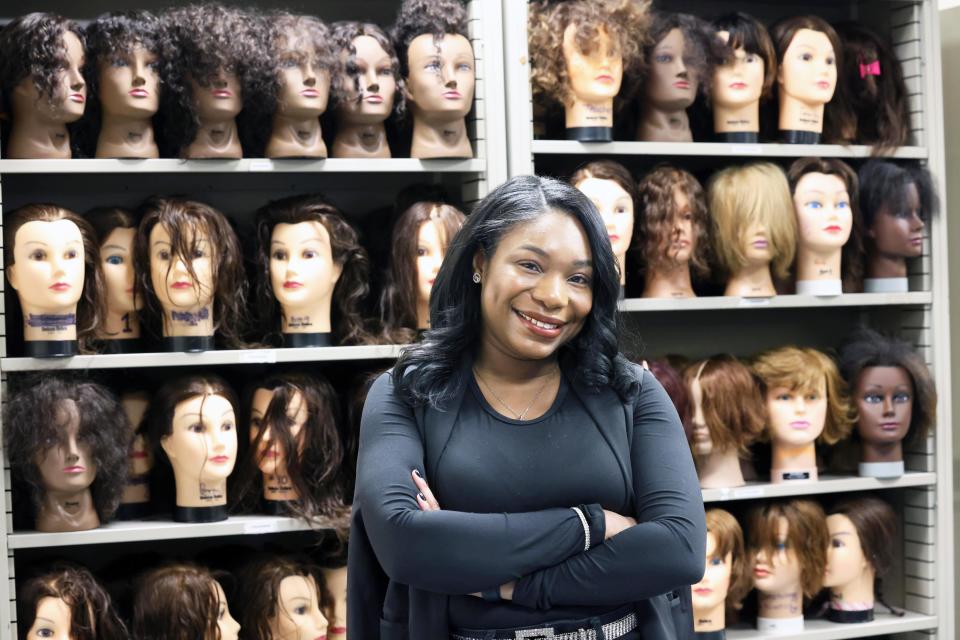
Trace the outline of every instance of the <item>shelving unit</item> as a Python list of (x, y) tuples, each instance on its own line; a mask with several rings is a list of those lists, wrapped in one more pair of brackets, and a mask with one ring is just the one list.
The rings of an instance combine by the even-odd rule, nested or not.
[[(810, 156), (845, 158), (866, 158), (871, 156), (872, 147), (864, 146), (761, 144), (716, 143), (706, 142), (682, 143), (616, 141), (608, 143), (590, 143), (562, 140), (532, 140), (530, 147), (531, 152), (536, 155), (579, 155), (584, 154), (670, 156), (733, 156), (749, 158), (792, 158)], [(925, 159), (928, 154), (926, 147), (901, 147), (889, 157), (899, 159)]]
[(731, 629), (727, 631), (727, 640), (840, 640), (860, 638), (927, 630), (937, 628), (940, 622), (936, 616), (930, 616), (910, 612), (906, 612), (902, 618), (891, 614), (877, 613), (874, 621), (867, 623), (842, 625), (823, 620), (806, 620), (803, 634), (781, 634), (777, 635), (765, 634), (753, 629)]
[(235, 173), (440, 173), (481, 174), (487, 172), (487, 163), (481, 158), (424, 160), (408, 158), (378, 159), (325, 159), (317, 160), (295, 159), (261, 159), (219, 160), (138, 159), (0, 160), (0, 174), (100, 174)]
[(704, 503), (712, 503), (745, 500), (782, 498), (856, 492), (862, 491), (900, 489), (910, 487), (929, 487), (937, 485), (937, 474), (932, 472), (909, 472), (899, 478), (885, 480), (855, 476), (839, 476), (821, 475), (818, 481), (773, 484), (767, 483), (751, 482), (742, 487), (702, 490)]

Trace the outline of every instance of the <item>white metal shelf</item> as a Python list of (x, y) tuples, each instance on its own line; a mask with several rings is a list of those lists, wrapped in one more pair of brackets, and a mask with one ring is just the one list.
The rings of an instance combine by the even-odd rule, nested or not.
[(764, 499), (851, 492), (860, 491), (890, 489), (936, 485), (937, 475), (933, 472), (909, 472), (899, 478), (886, 480), (874, 478), (854, 476), (821, 476), (818, 481), (784, 483), (776, 484), (753, 482), (741, 487), (716, 489), (702, 489), (704, 503), (722, 502), (753, 499)]
[(435, 173), (439, 172), (456, 173), (483, 173), (488, 169), (486, 160), (477, 158), (463, 159), (435, 159), (425, 160), (409, 158), (378, 159), (278, 159), (251, 158), (238, 160), (120, 159), (50, 159), (0, 160), (0, 174), (111, 174), (120, 173), (151, 174), (188, 173)]
[(873, 621), (865, 623), (841, 624), (819, 619), (805, 620), (804, 631), (799, 634), (775, 634), (763, 633), (755, 629), (727, 629), (726, 636), (728, 640), (840, 640), (871, 637), (890, 634), (933, 629), (938, 626), (938, 618), (907, 611), (902, 618), (886, 613), (876, 613)]
[[(769, 143), (750, 144), (706, 142), (641, 142), (623, 141), (586, 143), (577, 141), (559, 140), (535, 140), (530, 144), (534, 155), (610, 155), (728, 157), (734, 156), (751, 157), (774, 157), (795, 158), (811, 156), (845, 158), (868, 158), (874, 153), (873, 147), (858, 145), (847, 146), (822, 144), (812, 145), (800, 145)], [(901, 159), (927, 159), (929, 150), (925, 147), (911, 146), (898, 148), (890, 157)]]
[(689, 298), (633, 298), (622, 300), (619, 306), (621, 311), (632, 312), (715, 310), (768, 308), (776, 309), (805, 308), (855, 307), (930, 305), (934, 299), (930, 292), (909, 292), (907, 293), (861, 293), (824, 297), (805, 295), (783, 295), (765, 298), (753, 298), (734, 296), (716, 296)]

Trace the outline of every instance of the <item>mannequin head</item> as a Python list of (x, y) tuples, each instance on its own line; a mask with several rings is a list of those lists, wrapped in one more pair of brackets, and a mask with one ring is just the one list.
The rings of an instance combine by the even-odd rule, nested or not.
[(925, 168), (918, 165), (899, 165), (885, 160), (870, 160), (861, 167), (859, 174), (860, 202), (869, 253), (906, 258), (922, 256), (924, 229), (938, 208), (939, 200), (930, 174)]
[(142, 476), (149, 473), (153, 465), (153, 461), (146, 432), (146, 423), (144, 419), (150, 402), (150, 396), (145, 390), (132, 390), (121, 393), (119, 400), (127, 419), (132, 439), (129, 454), (129, 477)]
[(797, 232), (793, 201), (785, 173), (776, 165), (764, 161), (741, 166), (730, 166), (712, 175), (708, 187), (709, 209), (713, 223), (713, 249), (720, 263), (728, 273), (735, 274), (751, 266), (767, 263), (778, 278), (786, 279), (795, 256)]
[(897, 515), (889, 504), (870, 495), (844, 501), (829, 510), (827, 522), (830, 533), (830, 542), (827, 552), (827, 563), (823, 585), (842, 595), (844, 588), (866, 577), (876, 590), (880, 579), (889, 569), (895, 555), (895, 546), (891, 543), (896, 539), (897, 525)]
[(452, 205), (439, 202), (417, 202), (410, 206), (395, 222), (392, 233), (390, 260), (390, 268), (382, 297), (382, 321), (384, 333), (388, 340), (402, 343), (412, 341), (418, 326), (418, 307), (429, 303), (431, 289), (450, 244), (465, 220), (464, 214)]
[[(609, 160), (598, 160), (589, 163), (579, 168), (570, 179), (570, 184), (583, 192), (593, 202), (605, 223), (615, 256), (622, 261), (628, 251), (633, 234), (637, 196), (636, 184), (628, 170), (622, 164)], [(621, 273), (625, 268), (625, 264), (620, 263)]]
[(271, 16), (272, 31), (272, 45), (274, 49), (277, 87), (276, 102), (276, 112), (290, 118), (302, 118), (317, 117), (326, 111), (329, 99), (329, 92), (332, 79), (339, 69), (338, 58), (328, 26), (318, 19), (310, 16), (297, 16), (282, 13)]
[(715, 19), (712, 24), (720, 42), (723, 57), (714, 70), (712, 85), (712, 99), (715, 107), (735, 108), (767, 99), (771, 96), (777, 75), (777, 55), (766, 27), (753, 17), (742, 12), (734, 12)]
[[(30, 204), (4, 215), (4, 263), (7, 280), (16, 293), (24, 313), (67, 313), (75, 303), (77, 337), (82, 351), (88, 350), (90, 342), (98, 336), (100, 322), (104, 315), (105, 285), (99, 263), (98, 243), (93, 229), (85, 219), (71, 211), (52, 204)], [(59, 282), (70, 286), (52, 289)]]
[(101, 523), (107, 522), (118, 506), (127, 474), (127, 451), (131, 436), (124, 411), (116, 398), (107, 388), (95, 383), (56, 375), (45, 375), (27, 380), (24, 387), (12, 393), (4, 409), (4, 447), (14, 475), (27, 487), (35, 510), (39, 512), (48, 494), (67, 495), (90, 490), (96, 512)]
[(329, 621), (332, 617), (332, 599), (324, 588), (320, 572), (305, 559), (280, 557), (269, 557), (245, 567), (239, 580), (238, 599), (245, 636), (253, 640), (278, 640), (288, 638), (310, 638), (325, 637)]
[(118, 615), (107, 592), (87, 569), (73, 564), (58, 563), (23, 583), (19, 590), (17, 601), (19, 639), (24, 640), (39, 638), (48, 638), (76, 640), (124, 640), (129, 637), (125, 626)]
[(99, 252), (106, 290), (107, 310), (112, 313), (134, 313), (143, 307), (142, 296), (137, 296), (134, 257), (134, 244), (138, 221), (135, 215), (127, 210), (116, 207), (98, 207), (87, 212), (85, 216), (95, 231), (99, 245)]
[(706, 511), (707, 538), (706, 559), (706, 568), (704, 576), (698, 583), (692, 586), (694, 610), (710, 610), (724, 603), (727, 610), (734, 611), (739, 610), (744, 597), (752, 587), (750, 569), (752, 563), (746, 556), (742, 529), (736, 519), (727, 511), (717, 508)]
[(753, 374), (758, 380), (766, 408), (767, 428), (763, 438), (792, 447), (815, 442), (831, 445), (846, 437), (850, 433), (856, 412), (849, 396), (848, 387), (832, 359), (824, 353), (811, 348), (787, 346), (767, 351), (756, 357), (752, 365)]
[[(360, 245), (357, 232), (341, 212), (319, 195), (301, 195), (274, 201), (258, 210), (256, 216), (257, 256), (257, 306), (262, 311), (261, 328), (265, 335), (277, 334), (281, 313), (293, 313), (305, 304), (312, 304), (320, 299), (331, 300), (331, 328), (339, 344), (354, 344), (367, 340), (360, 308), (369, 291), (369, 259), (364, 248)], [(297, 287), (284, 286), (294, 277), (305, 286)]]
[(650, 371), (668, 394), (677, 411), (689, 442), (693, 436), (692, 417), (693, 413), (688, 386), (676, 369), (665, 359), (657, 359), (646, 362)]
[(712, 27), (703, 20), (689, 14), (659, 12), (654, 14), (649, 43), (645, 49), (647, 72), (642, 91), (642, 100), (651, 107), (659, 111), (672, 112), (685, 110), (693, 104), (701, 88), (708, 94), (715, 63)]
[(641, 252), (646, 271), (666, 270), (688, 262), (694, 273), (702, 276), (708, 273), (707, 256), (709, 245), (708, 231), (709, 219), (704, 190), (694, 176), (685, 170), (667, 165), (661, 165), (642, 178), (638, 184), (638, 200), (641, 223), (635, 226), (635, 240), (632, 247)]
[(821, 589), (826, 562), (827, 548), (830, 538), (823, 509), (815, 502), (802, 499), (794, 499), (783, 502), (770, 502), (754, 508), (748, 516), (748, 554), (753, 560), (755, 589), (766, 594), (780, 594), (801, 589), (805, 598), (811, 598)]
[(135, 256), (139, 289), (144, 292), (147, 307), (155, 318), (169, 318), (173, 311), (194, 311), (200, 308), (212, 308), (215, 332), (231, 347), (240, 344), (246, 306), (246, 282), (240, 243), (227, 218), (217, 210), (201, 202), (171, 197), (154, 197), (141, 206), (141, 219), (135, 240)]
[(405, 110), (404, 82), (400, 72), (400, 62), (389, 36), (376, 24), (351, 21), (335, 23), (332, 28), (332, 34), (338, 48), (342, 66), (341, 74), (335, 83), (337, 112), (341, 121), (352, 124), (368, 124), (381, 123), (393, 115), (402, 115)]
[(134, 597), (132, 627), (133, 636), (141, 640), (237, 640), (240, 626), (231, 615), (223, 588), (207, 569), (187, 563), (166, 566), (149, 571), (139, 579)]
[(693, 406), (693, 437), (691, 445), (695, 455), (702, 456), (733, 451), (739, 455), (747, 453), (747, 447), (762, 433), (765, 421), (763, 401), (754, 381), (749, 368), (732, 355), (720, 354), (699, 362), (695, 362), (684, 369), (684, 381), (691, 391)]

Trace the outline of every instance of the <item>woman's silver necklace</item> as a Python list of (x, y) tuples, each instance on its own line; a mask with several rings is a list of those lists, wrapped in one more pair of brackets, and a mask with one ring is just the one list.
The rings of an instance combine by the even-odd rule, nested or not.
[(496, 392), (480, 375), (476, 368), (477, 367), (473, 367), (473, 372), (477, 378), (483, 385), (494, 397), (499, 403), (515, 416), (517, 420), (523, 420), (547, 386), (553, 376), (552, 374), (547, 377), (525, 409), (519, 413), (503, 400)]

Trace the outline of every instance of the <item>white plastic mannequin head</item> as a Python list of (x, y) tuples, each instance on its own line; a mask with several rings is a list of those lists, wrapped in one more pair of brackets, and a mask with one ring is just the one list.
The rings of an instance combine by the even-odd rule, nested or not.
[(768, 388), (765, 397), (768, 420), (768, 430), (770, 438), (773, 443), (789, 447), (796, 447), (812, 444), (822, 433), (825, 425), (827, 409), (826, 382), (822, 377), (814, 383), (811, 388), (803, 390), (779, 386)]
[(323, 569), (324, 581), (327, 589), (334, 598), (333, 615), (329, 621), (328, 634), (329, 640), (346, 640), (347, 634), (347, 585), (348, 575), (347, 566)]
[(623, 77), (623, 61), (621, 53), (604, 27), (598, 28), (592, 51), (582, 52), (576, 40), (578, 24), (569, 24), (563, 32), (563, 50), (570, 87), (571, 101), (592, 104), (612, 101), (620, 91)]
[(135, 294), (135, 273), (133, 257), (133, 248), (136, 231), (135, 227), (116, 227), (101, 243), (101, 255), (102, 267), (107, 290), (107, 302), (108, 310), (115, 313), (129, 313), (137, 311), (143, 306), (142, 299), (138, 299)]
[(751, 588), (750, 562), (746, 557), (742, 530), (736, 519), (727, 511), (714, 508), (705, 513), (707, 528), (706, 567), (703, 578), (691, 587), (694, 613), (694, 627), (697, 632), (717, 631), (726, 628), (726, 610), (736, 611), (741, 608), (741, 601)]
[(50, 638), (54, 640), (73, 640), (70, 634), (72, 626), (71, 608), (62, 598), (44, 597), (38, 603), (36, 609), (36, 617), (26, 636), (28, 638)]
[(777, 79), (781, 91), (781, 95), (808, 105), (824, 105), (832, 100), (837, 84), (837, 74), (836, 53), (832, 42), (826, 33), (802, 27), (796, 31), (781, 59)]
[[(733, 50), (733, 59), (715, 67), (712, 96), (715, 107), (735, 108), (759, 102), (764, 89), (765, 65), (764, 59), (756, 53), (748, 52), (742, 47)], [(725, 45), (729, 42), (730, 35), (729, 31), (719, 31), (717, 35)]]
[(896, 546), (890, 543), (896, 539), (898, 515), (888, 503), (876, 497), (866, 495), (843, 501), (832, 508), (827, 520), (830, 536), (824, 585), (830, 589), (832, 608), (843, 610), (871, 608), (879, 591), (879, 581), (888, 571), (896, 554)]
[(703, 391), (698, 374), (689, 385), (691, 396), (691, 402), (693, 409), (692, 425), (693, 429), (692, 442), (692, 448), (694, 455), (704, 457), (710, 455), (714, 448), (709, 429), (704, 418), (703, 409)]
[(185, 231), (185, 243), (194, 248), (193, 255), (183, 256), (174, 252), (170, 231), (163, 223), (154, 225), (149, 234), (150, 260), (150, 276), (153, 290), (167, 317), (174, 311), (191, 311), (211, 306), (214, 295), (214, 281), (213, 272), (217, 249), (203, 230), (199, 229)]
[(436, 221), (432, 219), (427, 219), (420, 224), (417, 241), (417, 257), (416, 261), (418, 286), (417, 293), (417, 306), (429, 305), (430, 293), (435, 279), (442, 263), (447, 244), (442, 241), (441, 232)]
[(62, 314), (74, 312), (83, 292), (85, 280), (84, 238), (78, 225), (72, 220), (66, 218), (48, 221), (38, 219), (26, 222), (17, 228), (13, 249), (13, 263), (7, 267), (6, 274), (12, 288), (16, 290), (25, 316), (29, 313), (40, 314)]
[(717, 536), (713, 533), (708, 531), (707, 535), (706, 556), (706, 569), (703, 577), (697, 584), (693, 585), (693, 602), (694, 610), (712, 610), (724, 604), (730, 586), (733, 554), (729, 552), (722, 554), (718, 553)]
[[(265, 475), (286, 475), (286, 458), (288, 454), (272, 435), (270, 424), (263, 424), (274, 395), (272, 390), (260, 387), (254, 391), (252, 399), (250, 433), (250, 443), (256, 443), (259, 436), (259, 444), (256, 454), (259, 469)], [(301, 393), (295, 391), (287, 409), (288, 428), (291, 437), (302, 446), (303, 440), (300, 435), (308, 419), (308, 408)], [(291, 454), (298, 455), (299, 451)]]
[(298, 315), (298, 309), (302, 310), (322, 304), (329, 308), (335, 287), (342, 273), (343, 265), (336, 262), (333, 257), (329, 232), (320, 221), (305, 221), (293, 224), (279, 223), (274, 226), (271, 235), (270, 262), (270, 275), (272, 287), (285, 315)]
[(789, 543), (788, 537), (790, 526), (788, 519), (781, 515), (776, 521), (775, 540), (772, 550), (762, 548), (756, 551), (754, 570), (754, 584), (757, 590), (763, 593), (774, 595), (801, 591), (801, 564), (795, 549)]
[(798, 225), (798, 239), (801, 250), (822, 254), (838, 252), (850, 238), (853, 224), (853, 215), (848, 188), (843, 179), (836, 175), (813, 172), (801, 176), (794, 189), (794, 202)]
[(319, 593), (316, 582), (313, 576), (294, 575), (283, 578), (280, 584), (276, 615), (270, 618), (270, 623), (273, 633), (273, 637), (278, 639), (321, 638), (326, 636), (328, 621), (320, 610)]
[(824, 581), (824, 587), (834, 587), (841, 591), (845, 587), (862, 579), (865, 575), (869, 576), (872, 585), (874, 571), (864, 555), (857, 529), (845, 514), (834, 514), (827, 517), (827, 524), (830, 535), (830, 544), (827, 554), (827, 564)]
[(593, 203), (599, 212), (607, 230), (614, 254), (618, 260), (621, 273), (621, 284), (625, 284), (626, 274), (626, 255), (633, 237), (637, 191), (635, 182), (629, 171), (621, 164), (608, 160), (600, 160), (588, 163), (576, 171), (570, 178), (570, 184), (585, 194)]
[(239, 632), (241, 628), (239, 624), (232, 616), (229, 609), (226, 595), (221, 584), (215, 580), (213, 581), (219, 608), (217, 622), (218, 636), (217, 640), (238, 640)]
[(421, 34), (411, 41), (407, 50), (409, 73), (406, 79), (406, 97), (415, 118), (446, 120), (465, 117), (472, 107), (475, 84), (475, 61), (472, 45), (464, 35), (447, 33), (437, 40), (434, 34)]

